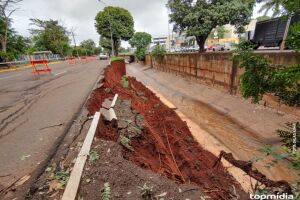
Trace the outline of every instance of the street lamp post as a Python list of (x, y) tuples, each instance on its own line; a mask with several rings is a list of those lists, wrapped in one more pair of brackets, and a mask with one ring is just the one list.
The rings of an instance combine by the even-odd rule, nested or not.
[[(115, 56), (115, 52), (113, 39), (112, 26), (110, 13), (108, 13), (109, 17), (108, 21), (109, 20), (110, 35), (111, 39), (111, 44), (112, 56)], [(102, 3), (106, 6), (108, 5), (102, 0), (97, 0), (101, 3)]]

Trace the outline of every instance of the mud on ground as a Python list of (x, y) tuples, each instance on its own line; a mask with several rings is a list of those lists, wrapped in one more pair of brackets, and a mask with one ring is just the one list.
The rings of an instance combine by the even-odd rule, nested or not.
[(144, 170), (133, 163), (124, 159), (122, 154), (123, 148), (117, 143), (100, 139), (93, 142), (92, 151), (97, 153), (99, 156), (99, 160), (95, 161), (87, 161), (82, 178), (81, 185), (78, 194), (78, 199), (82, 198), (85, 200), (97, 200), (101, 199), (101, 190), (103, 187), (104, 183), (109, 183), (111, 190), (111, 199), (116, 200), (134, 200), (143, 199), (141, 193), (141, 187), (145, 184), (149, 187), (153, 187), (153, 199), (167, 199), (182, 200), (186, 199), (195, 200), (200, 200), (203, 195), (198, 186), (189, 184), (178, 185), (173, 181), (159, 175), (148, 170)]
[[(217, 158), (213, 154), (205, 150), (195, 141), (186, 124), (174, 111), (163, 104), (158, 97), (133, 77), (125, 77), (120, 71), (117, 66), (113, 66), (106, 68), (104, 85), (100, 88), (94, 91), (88, 107), (91, 115), (98, 111), (106, 98), (111, 98), (117, 93), (122, 101), (131, 102), (131, 108), (133, 113), (139, 113), (143, 118), (143, 127), (138, 135), (133, 136), (125, 135), (127, 140), (127, 147), (123, 145), (122, 155), (126, 160), (131, 161), (141, 168), (150, 170), (179, 184), (192, 183), (198, 185), (204, 192), (208, 199), (214, 199), (218, 200), (225, 199), (248, 199), (248, 195), (243, 191), (237, 182), (227, 171), (223, 166), (212, 168)], [(98, 129), (96, 137), (117, 142), (121, 145), (121, 141), (123, 133), (121, 122), (114, 126), (101, 122)]]

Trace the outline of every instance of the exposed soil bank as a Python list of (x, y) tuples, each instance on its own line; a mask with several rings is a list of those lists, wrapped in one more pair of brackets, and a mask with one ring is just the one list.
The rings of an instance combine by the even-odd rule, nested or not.
[[(193, 132), (195, 139), (206, 149), (218, 156), (221, 150), (232, 153), (236, 159), (245, 161), (254, 159), (265, 155), (257, 150), (267, 144), (275, 145), (277, 148), (281, 148), (280, 139), (276, 133), (276, 129), (281, 129), (285, 122), (299, 121), (297, 117), (283, 113), (279, 113), (259, 105), (252, 104), (248, 101), (241, 98), (223, 93), (213, 88), (200, 84), (194, 82), (184, 77), (158, 71), (154, 69), (144, 67), (138, 64), (132, 64), (127, 67), (127, 74), (135, 77), (147, 86), (152, 88), (160, 94), (168, 99), (184, 114), (204, 130), (202, 134)], [(285, 161), (280, 161), (272, 168), (266, 168), (265, 165), (272, 160), (266, 159), (266, 162), (260, 162), (254, 163), (255, 168), (264, 174), (269, 178), (278, 181), (283, 179), (293, 184), (298, 178), (298, 172), (289, 168), (289, 163)], [(213, 137), (212, 141), (208, 141), (208, 137)]]
[[(123, 153), (123, 157), (135, 163), (141, 167), (150, 170), (167, 177), (179, 183), (195, 183), (201, 187), (207, 195), (216, 200), (225, 199), (231, 199), (234, 195), (234, 187), (241, 199), (248, 199), (248, 195), (242, 190), (240, 186), (222, 165), (216, 168), (212, 167), (217, 159), (213, 154), (203, 149), (194, 139), (187, 126), (174, 111), (166, 106), (148, 89), (134, 78), (130, 77), (124, 80), (128, 82), (128, 87), (124, 87), (125, 85), (120, 83), (122, 73), (126, 70), (116, 64), (106, 68), (104, 85), (100, 88), (94, 91), (89, 103), (88, 108), (90, 115), (99, 110), (105, 98), (111, 97), (117, 92), (122, 100), (131, 100), (132, 109), (140, 113), (144, 118), (144, 128), (140, 137), (136, 138), (132, 138), (131, 142), (134, 152), (124, 148)], [(96, 136), (108, 140), (117, 141), (118, 137), (118, 129), (101, 122)]]

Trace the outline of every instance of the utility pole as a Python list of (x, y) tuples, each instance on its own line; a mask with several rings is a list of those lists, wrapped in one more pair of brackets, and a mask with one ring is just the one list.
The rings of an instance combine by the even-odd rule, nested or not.
[[(111, 17), (110, 13), (108, 13), (109, 19), (109, 24), (110, 32), (111, 42), (112, 56), (115, 56), (115, 52), (114, 45), (113, 37), (112, 28)], [(99, 2), (104, 4), (105, 6), (109, 6), (102, 0), (98, 0)]]
[(72, 26), (71, 31), (71, 32), (73, 39), (73, 40), (75, 47), (78, 59), (79, 57), (79, 55), (76, 43), (74, 32), (74, 28)]

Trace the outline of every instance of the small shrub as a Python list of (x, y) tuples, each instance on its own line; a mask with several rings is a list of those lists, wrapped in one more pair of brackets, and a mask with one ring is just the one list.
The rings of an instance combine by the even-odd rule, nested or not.
[(151, 186), (147, 186), (146, 182), (143, 186), (144, 187), (139, 187), (141, 190), (141, 194), (143, 199), (151, 199), (151, 198), (153, 195), (153, 187)]
[(122, 75), (121, 83), (124, 88), (128, 88), (129, 84), (128, 80), (126, 75), (124, 75), (123, 77)]
[(135, 55), (138, 59), (140, 61), (144, 61), (145, 59), (146, 52), (146, 48), (137, 48), (136, 52), (135, 50)]
[(95, 151), (91, 151), (89, 155), (89, 160), (90, 162), (94, 162), (98, 160), (99, 158), (99, 154)]
[(111, 189), (109, 183), (104, 183), (104, 186), (101, 191), (101, 200), (111, 200)]
[(152, 53), (151, 53), (154, 58), (162, 58), (166, 53), (166, 51), (164, 47), (160, 45), (156, 45), (152, 51)]
[(299, 52), (300, 50), (300, 22), (298, 22), (294, 24), (291, 28), (290, 33), (287, 39), (287, 46)]
[(64, 186), (67, 182), (69, 178), (70, 174), (68, 171), (60, 170), (54, 173), (54, 179), (57, 180)]
[(120, 141), (121, 145), (128, 149), (132, 151), (134, 151), (133, 147), (129, 144), (131, 144), (131, 140), (125, 136), (124, 135), (120, 135)]

